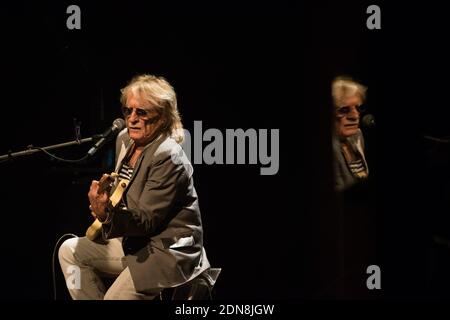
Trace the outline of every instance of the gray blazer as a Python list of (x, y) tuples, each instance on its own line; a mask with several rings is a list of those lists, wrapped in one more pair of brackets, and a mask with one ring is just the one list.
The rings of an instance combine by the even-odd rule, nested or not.
[[(335, 178), (335, 186), (336, 190), (341, 191), (351, 186), (357, 182), (357, 179), (353, 175), (350, 170), (342, 153), (341, 149), (341, 145), (338, 137), (334, 136), (333, 137), (334, 170)], [(359, 153), (361, 156), (364, 164), (367, 169), (367, 172), (369, 172), (368, 166), (365, 158), (364, 151), (364, 137), (360, 129), (356, 134), (351, 136), (347, 138), (354, 152)]]
[[(136, 289), (140, 292), (150, 291), (154, 289), (173, 287), (180, 285), (194, 278), (210, 267), (203, 244), (203, 232), (200, 211), (196, 192), (193, 183), (193, 167), (184, 154), (183, 161), (175, 161), (174, 155), (180, 155), (182, 149), (176, 141), (167, 135), (162, 135), (146, 146), (137, 162), (132, 176), (123, 196), (125, 208), (118, 207), (113, 210), (111, 223), (103, 225), (102, 230), (103, 238), (107, 239), (119, 237), (123, 237), (123, 244), (126, 255), (126, 263), (129, 268)], [(118, 136), (116, 144), (116, 173), (133, 142), (129, 137), (125, 128)]]

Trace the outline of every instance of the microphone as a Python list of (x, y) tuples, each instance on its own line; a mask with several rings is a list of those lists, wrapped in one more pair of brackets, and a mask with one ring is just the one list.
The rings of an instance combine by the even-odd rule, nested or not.
[(363, 117), (361, 121), (361, 125), (366, 128), (370, 128), (368, 129), (374, 128), (376, 124), (375, 122), (375, 118), (372, 114), (368, 114), (364, 116)]
[(101, 136), (101, 137), (95, 144), (88, 152), (88, 156), (93, 156), (96, 151), (104, 145), (111, 136), (117, 133), (122, 130), (125, 126), (125, 121), (120, 118), (116, 118), (118, 119), (114, 120), (113, 125), (106, 130)]

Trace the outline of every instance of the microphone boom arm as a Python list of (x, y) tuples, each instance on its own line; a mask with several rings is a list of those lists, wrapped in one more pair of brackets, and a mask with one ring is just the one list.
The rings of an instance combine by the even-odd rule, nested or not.
[(4, 161), (5, 160), (11, 160), (18, 157), (30, 155), (38, 152), (43, 151), (51, 150), (74, 145), (80, 145), (80, 144), (93, 141), (98, 140), (98, 135), (96, 135), (96, 136), (79, 140), (76, 140), (49, 146), (38, 148), (29, 145), (27, 150), (12, 153), (8, 151), (8, 154), (0, 156), (0, 162)]
[[(112, 136), (112, 135), (117, 133), (125, 127), (125, 122), (122, 118), (117, 118), (113, 123), (113, 125), (109, 128), (101, 135), (95, 135), (89, 138), (81, 139), (77, 136), (75, 141), (68, 142), (44, 147), (36, 147), (29, 145), (27, 150), (22, 151), (13, 153), (10, 152), (6, 155), (0, 156), (0, 163), (7, 160), (10, 160), (16, 157), (33, 154), (39, 151), (41, 151), (51, 156), (51, 157), (61, 161), (74, 163), (83, 161), (93, 156), (95, 152), (99, 150)], [(60, 158), (47, 152), (47, 150), (50, 150), (73, 145), (79, 145), (86, 142), (90, 142), (92, 141), (97, 141), (94, 145), (83, 158), (76, 160), (69, 160)]]

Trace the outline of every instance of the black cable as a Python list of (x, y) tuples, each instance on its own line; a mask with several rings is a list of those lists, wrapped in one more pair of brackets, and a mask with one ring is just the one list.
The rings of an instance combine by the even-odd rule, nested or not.
[(55, 260), (56, 252), (58, 248), (60, 241), (64, 239), (66, 236), (70, 236), (72, 238), (78, 238), (78, 236), (74, 234), (70, 233), (66, 233), (60, 237), (56, 243), (53, 251), (52, 260), (52, 270), (53, 286), (54, 300), (57, 300), (56, 287), (56, 279), (55, 264)]
[(88, 159), (89, 155), (87, 154), (83, 157), (79, 159), (74, 160), (70, 159), (66, 159), (58, 157), (53, 154), (50, 153), (43, 148), (30, 145), (29, 147), (28, 145), (28, 149), (32, 149), (39, 150), (50, 156), (50, 157), (62, 162), (72, 163), (76, 163), (86, 161), (84, 160)]

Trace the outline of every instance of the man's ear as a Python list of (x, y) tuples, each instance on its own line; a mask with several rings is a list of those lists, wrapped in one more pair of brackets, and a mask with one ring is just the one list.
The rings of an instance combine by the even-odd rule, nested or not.
[(166, 118), (165, 117), (161, 117), (160, 120), (161, 121), (160, 124), (160, 128), (163, 129), (167, 129), (167, 124), (168, 122)]

